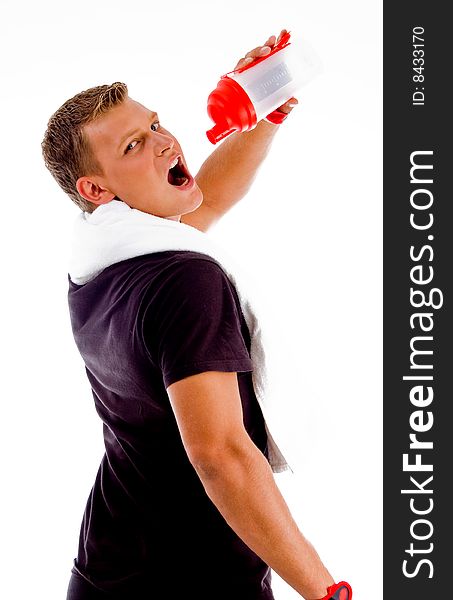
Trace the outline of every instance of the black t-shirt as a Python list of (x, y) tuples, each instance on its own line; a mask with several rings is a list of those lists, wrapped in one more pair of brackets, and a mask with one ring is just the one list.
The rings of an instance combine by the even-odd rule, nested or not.
[(245, 428), (257, 447), (267, 456), (264, 420), (253, 389), (249, 334), (236, 291), (219, 264), (210, 256), (190, 251), (166, 251), (133, 258), (111, 265), (82, 287), (69, 281), (69, 306), (74, 337), (85, 364), (97, 411), (103, 422), (105, 453), (87, 503), (80, 534), (79, 550), (73, 568), (100, 590), (132, 598), (159, 598), (182, 597), (182, 593), (201, 598), (239, 597), (245, 594), (250, 598), (271, 598), (269, 568), (240, 539), (227, 524), (207, 495), (185, 452), (166, 390), (170, 384), (188, 376), (206, 371), (237, 371)]

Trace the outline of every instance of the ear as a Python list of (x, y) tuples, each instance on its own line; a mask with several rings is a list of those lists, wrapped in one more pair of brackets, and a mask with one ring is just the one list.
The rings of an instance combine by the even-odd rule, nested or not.
[(97, 205), (108, 203), (115, 197), (115, 193), (101, 186), (91, 178), (85, 176), (78, 179), (76, 183), (76, 187), (79, 194), (85, 199)]

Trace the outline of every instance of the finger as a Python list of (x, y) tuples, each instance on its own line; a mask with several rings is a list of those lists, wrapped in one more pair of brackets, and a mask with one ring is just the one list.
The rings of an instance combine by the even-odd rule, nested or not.
[(250, 58), (248, 57), (255, 58), (268, 54), (271, 50), (272, 49), (268, 46), (259, 46), (248, 52), (245, 56), (245, 58)]
[(237, 70), (246, 66), (253, 62), (254, 58), (250, 57), (246, 57), (248, 58), (244, 58), (240, 59), (234, 68), (234, 70)]
[(259, 53), (259, 56), (263, 56), (271, 52), (271, 47), (267, 45), (262, 47)]
[[(275, 35), (271, 35), (263, 46), (259, 46), (248, 52), (244, 57), (240, 59), (234, 69), (235, 70), (242, 68), (250, 64), (254, 59), (262, 57), (268, 55), (271, 51), (276, 42)], [(281, 36), (285, 31), (287, 30), (283, 30)]]
[(298, 103), (297, 99), (293, 97), (289, 99), (286, 103), (276, 109), (279, 111), (285, 114), (289, 114)]
[(264, 44), (264, 46), (271, 46), (271, 47), (275, 45), (276, 41), (276, 39), (275, 35), (271, 35), (268, 39)]
[(287, 30), (286, 29), (282, 29), (277, 39), (277, 44), (281, 39), (287, 32)]

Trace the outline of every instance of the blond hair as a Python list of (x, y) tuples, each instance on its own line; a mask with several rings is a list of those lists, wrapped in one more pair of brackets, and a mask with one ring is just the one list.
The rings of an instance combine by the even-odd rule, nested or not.
[(83, 129), (85, 125), (93, 121), (114, 107), (120, 104), (127, 98), (128, 92), (126, 84), (120, 82), (116, 82), (111, 85), (103, 85), (91, 88), (76, 95), (64, 103), (50, 118), (41, 146), (45, 164), (57, 182), (81, 210), (91, 212), (97, 207), (83, 197), (77, 192), (76, 183), (81, 176), (96, 175), (102, 175), (102, 169), (95, 156)]

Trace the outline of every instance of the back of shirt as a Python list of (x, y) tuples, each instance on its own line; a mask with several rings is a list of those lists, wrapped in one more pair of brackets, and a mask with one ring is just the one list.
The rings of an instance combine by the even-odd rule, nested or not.
[(210, 256), (188, 251), (167, 251), (132, 258), (110, 266), (91, 281), (81, 287), (69, 281), (69, 306), (75, 341), (84, 360), (97, 411), (103, 422), (105, 453), (87, 503), (80, 535), (79, 551), (74, 568), (100, 590), (126, 594), (138, 589), (163, 590), (177, 594), (193, 589), (201, 599), (203, 589), (210, 593), (221, 581), (228, 594), (248, 591), (251, 599), (264, 597), (269, 569), (234, 533), (209, 499), (185, 452), (166, 390), (169, 385), (185, 377), (206, 371), (237, 371), (245, 428), (258, 448), (266, 455), (266, 436), (262, 414), (253, 390), (250, 353), (250, 338), (236, 291), (219, 264)]

